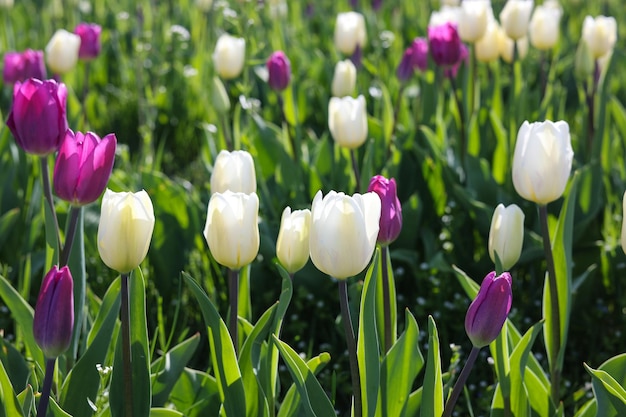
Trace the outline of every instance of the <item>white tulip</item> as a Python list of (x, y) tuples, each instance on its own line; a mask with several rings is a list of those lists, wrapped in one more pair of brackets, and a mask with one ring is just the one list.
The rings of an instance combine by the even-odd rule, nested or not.
[(355, 66), (351, 60), (347, 59), (337, 63), (335, 67), (331, 90), (334, 97), (338, 97), (351, 96), (356, 86), (356, 81), (357, 71)]
[(291, 207), (286, 207), (282, 213), (280, 229), (277, 240), (276, 247), (277, 256), (281, 264), (288, 272), (292, 274), (303, 268), (309, 259), (309, 239), (311, 219), (311, 213), (309, 209), (291, 211)]
[(81, 40), (80, 36), (62, 29), (58, 29), (48, 43), (45, 49), (46, 62), (52, 71), (57, 74), (64, 74), (72, 70), (78, 62)]
[(358, 45), (361, 49), (366, 45), (366, 36), (365, 21), (362, 14), (355, 12), (346, 12), (337, 14), (334, 35), (334, 41), (336, 46), (339, 51), (347, 55), (352, 55)]
[(613, 17), (598, 16), (594, 18), (590, 16), (586, 16), (583, 23), (582, 37), (587, 44), (592, 55), (596, 60), (613, 50), (617, 37), (617, 26), (615, 18)]
[(529, 26), (529, 39), (532, 46), (540, 50), (548, 50), (553, 48), (557, 43), (559, 36), (559, 26), (562, 13), (562, 9), (556, 1), (546, 1), (545, 3), (535, 8)]
[(232, 79), (238, 77), (241, 73), (243, 69), (245, 61), (245, 39), (234, 37), (228, 34), (222, 34), (218, 40), (213, 55), (213, 60), (215, 69), (219, 76), (225, 79)]
[(524, 214), (518, 206), (513, 204), (506, 207), (500, 203), (496, 208), (493, 215), (489, 234), (488, 247), (490, 257), (495, 263), (495, 253), (497, 253), (504, 271), (508, 271), (518, 260), (521, 254), (523, 244), (524, 230)]
[(229, 152), (223, 149), (218, 155), (214, 164), (210, 182), (212, 193), (223, 193), (228, 190), (248, 194), (256, 192), (257, 187), (255, 170), (253, 158), (248, 152), (240, 150)]
[(368, 130), (365, 98), (361, 95), (357, 99), (347, 96), (342, 98), (334, 97), (330, 98), (328, 115), (329, 121), (329, 129), (334, 140), (341, 146), (351, 149), (357, 148), (363, 144), (367, 138)]
[(464, 0), (461, 4), (460, 17), (458, 23), (458, 31), (459, 35), (464, 42), (475, 43), (483, 37), (487, 29), (489, 20), (489, 11), (491, 8), (490, 0)]
[(533, 6), (533, 0), (508, 0), (500, 14), (500, 23), (507, 36), (515, 40), (526, 37)]

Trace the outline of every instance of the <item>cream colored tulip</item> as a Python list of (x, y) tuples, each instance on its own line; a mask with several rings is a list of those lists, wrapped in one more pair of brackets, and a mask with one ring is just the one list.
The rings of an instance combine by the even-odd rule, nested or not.
[(491, 62), (496, 60), (500, 57), (499, 44), (499, 40), (501, 29), (497, 21), (493, 20), (488, 25), (485, 33), (482, 38), (475, 43), (475, 51), (476, 59), (481, 62)]
[(336, 21), (334, 35), (334, 43), (338, 50), (344, 54), (348, 55), (352, 55), (358, 46), (362, 49), (365, 45), (367, 39), (365, 25), (365, 21), (363, 15), (359, 13), (350, 11), (352, 12), (338, 13)]
[(546, 1), (541, 5), (537, 6), (534, 11), (529, 26), (529, 39), (532, 46), (540, 50), (548, 50), (553, 48), (556, 44), (559, 38), (560, 26), (560, 21), (562, 14), (562, 7), (555, 1)]
[(222, 34), (218, 40), (213, 55), (213, 60), (215, 69), (219, 76), (225, 79), (232, 79), (238, 77), (241, 73), (243, 69), (245, 61), (245, 52), (246, 44), (243, 38), (234, 37), (228, 34)]
[(570, 174), (573, 157), (569, 127), (565, 121), (554, 122), (550, 121), (530, 123), (525, 120), (518, 133), (514, 153), (512, 171), (514, 187), (519, 195), (527, 200), (544, 205), (557, 199), (563, 194)]
[(212, 193), (223, 193), (229, 190), (233, 192), (240, 192), (246, 194), (255, 193), (257, 188), (254, 162), (252, 157), (248, 152), (240, 150), (231, 152), (222, 149), (218, 155), (215, 161), (210, 181)]
[(207, 219), (203, 233), (212, 255), (217, 262), (233, 270), (237, 270), (251, 263), (257, 256), (259, 249), (260, 241), (258, 225), (258, 219), (259, 201), (256, 193), (246, 194), (227, 191), (223, 193), (215, 193), (211, 196), (207, 210)]
[(523, 244), (524, 230), (524, 214), (518, 206), (513, 204), (506, 207), (500, 203), (496, 208), (493, 215), (489, 234), (488, 247), (490, 257), (494, 264), (496, 260), (495, 253), (497, 253), (504, 271), (508, 271), (518, 260), (521, 254)]
[(354, 64), (351, 60), (347, 59), (336, 63), (331, 89), (333, 97), (338, 97), (351, 96), (355, 89), (356, 83), (357, 71)]
[(458, 31), (459, 35), (464, 42), (475, 43), (483, 37), (487, 30), (489, 19), (489, 10), (491, 6), (490, 0), (464, 0), (461, 4), (460, 15), (458, 23)]
[(81, 40), (80, 36), (62, 29), (58, 29), (48, 43), (45, 49), (46, 62), (52, 71), (57, 74), (64, 74), (74, 69), (78, 61)]
[(203, 12), (207, 13), (208, 12), (212, 9), (213, 5), (213, 0), (195, 0), (195, 3), (198, 8)]
[(102, 199), (101, 212), (97, 237), (99, 254), (104, 263), (110, 268), (122, 273), (128, 273), (140, 265), (147, 254), (150, 244), (155, 222), (153, 206), (147, 192), (143, 190), (136, 193), (126, 192), (117, 193), (107, 189)]
[(516, 43), (516, 59), (524, 59), (528, 52), (529, 46), (528, 38), (526, 37), (521, 38), (516, 41), (508, 37), (504, 30), (501, 27), (498, 32), (498, 49), (501, 57), (505, 62), (509, 63), (513, 63), (514, 53), (514, 46)]
[(500, 23), (506, 34), (510, 39), (517, 40), (526, 37), (533, 6), (533, 0), (508, 0), (500, 14)]
[(309, 239), (311, 219), (311, 213), (309, 209), (291, 211), (291, 207), (286, 207), (282, 213), (280, 229), (277, 240), (276, 247), (277, 256), (282, 266), (291, 274), (296, 272), (305, 266), (309, 258)]
[(613, 50), (617, 37), (617, 26), (615, 18), (613, 17), (598, 16), (594, 18), (590, 16), (586, 16), (583, 23), (582, 37), (587, 44), (592, 55), (596, 60)]
[(329, 120), (329, 129), (334, 140), (341, 146), (351, 149), (355, 149), (362, 145), (367, 138), (368, 130), (365, 98), (361, 94), (358, 98), (346, 97), (341, 98), (333, 97), (330, 99), (328, 116)]
[(381, 199), (373, 192), (349, 196), (331, 190), (325, 197), (320, 190), (313, 200), (311, 212), (310, 251), (311, 260), (320, 271), (338, 279), (345, 279), (358, 274), (364, 270), (370, 261), (375, 249), (378, 232), (381, 209)]

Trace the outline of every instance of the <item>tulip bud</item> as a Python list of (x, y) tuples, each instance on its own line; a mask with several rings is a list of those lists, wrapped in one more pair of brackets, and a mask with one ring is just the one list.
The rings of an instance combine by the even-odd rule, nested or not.
[(247, 194), (239, 192), (235, 193), (228, 190), (223, 193), (215, 193), (211, 196), (208, 206), (206, 223), (203, 233), (212, 255), (217, 262), (233, 270), (237, 270), (250, 263), (255, 259), (258, 253), (260, 242), (258, 223), (258, 217), (259, 201), (256, 193)]
[(484, 36), (488, 23), (489, 13), (491, 5), (489, 0), (464, 0), (461, 4), (460, 14), (458, 24), (458, 32), (461, 39), (466, 42), (474, 43)]
[(509, 270), (518, 260), (521, 254), (524, 234), (524, 214), (520, 208), (514, 204), (507, 207), (500, 203), (496, 208), (493, 215), (489, 234), (488, 247), (491, 260), (495, 263), (496, 259), (495, 254), (497, 254), (502, 266), (503, 270)]
[(625, 254), (626, 252), (626, 193), (625, 191), (623, 198), (622, 226), (621, 233), (621, 245), (624, 252)]
[(0, 8), (9, 9), (13, 7), (14, 5), (14, 0), (0, 0)]
[(530, 201), (543, 205), (558, 199), (564, 192), (570, 174), (573, 156), (568, 123), (561, 120), (555, 123), (550, 121), (530, 123), (526, 120), (520, 128), (515, 146), (512, 171), (514, 187), (520, 196)]
[(470, 305), (467, 312), (465, 320), (465, 329), (473, 345), (478, 348), (484, 347), (494, 341), (498, 336), (506, 320), (511, 307), (512, 301), (511, 276), (507, 271), (496, 277), (496, 272), (491, 272), (484, 279), (477, 295)]
[(232, 79), (238, 77), (242, 72), (245, 61), (245, 40), (242, 38), (237, 38), (227, 34), (222, 34), (218, 40), (213, 55), (213, 60), (216, 72), (224, 79)]
[(332, 83), (332, 95), (335, 97), (351, 96), (356, 86), (356, 68), (354, 64), (351, 60), (348, 59), (343, 61), (338, 62), (335, 67)]
[(334, 42), (338, 50), (344, 54), (351, 55), (354, 53), (358, 46), (362, 49), (366, 43), (366, 38), (365, 21), (363, 15), (359, 13), (350, 11), (352, 12), (338, 13), (336, 21), (334, 35)]
[(529, 28), (529, 33), (530, 43), (536, 48), (540, 50), (549, 50), (555, 46), (559, 37), (559, 25), (562, 14), (562, 9), (556, 1), (547, 1), (535, 9), (531, 18)]
[(91, 23), (79, 23), (73, 32), (79, 36), (81, 40), (78, 55), (80, 59), (89, 60), (96, 58), (101, 53), (101, 44), (100, 40), (101, 28), (99, 25)]
[(122, 273), (127, 273), (138, 267), (147, 254), (150, 244), (155, 222), (153, 206), (149, 196), (145, 190), (136, 193), (126, 192), (117, 193), (107, 189), (102, 199), (101, 214), (98, 230), (98, 247), (101, 259), (110, 268)]
[(256, 177), (254, 163), (251, 155), (247, 152), (241, 150), (230, 152), (222, 149), (218, 155), (215, 161), (210, 181), (212, 193), (223, 193), (228, 190), (248, 194), (256, 192)]
[(282, 18), (286, 17), (288, 13), (288, 3), (284, 0), (267, 0), (266, 2), (269, 9), (269, 14), (273, 19)]
[(462, 48), (462, 44), (455, 25), (449, 22), (440, 25), (428, 27), (428, 38), (431, 55), (435, 63), (439, 66), (447, 67), (455, 65), (461, 60)]
[(444, 75), (449, 78), (456, 77), (461, 64), (465, 62), (466, 63), (469, 56), (469, 52), (465, 44), (461, 44), (460, 49), (460, 54), (459, 59), (456, 63), (451, 66), (444, 68)]
[(65, 85), (52, 80), (43, 81), (31, 78), (22, 83), (16, 83), (14, 87), (12, 107), (6, 123), (15, 138), (16, 142), (25, 152), (37, 155), (44, 156), (57, 151), (68, 127), (66, 115), (66, 103), (67, 91)]
[(73, 330), (74, 318), (73, 281), (69, 268), (65, 266), (60, 269), (55, 265), (45, 276), (42, 283), (35, 308), (33, 323), (33, 334), (36, 342), (42, 350), (46, 358), (55, 359), (67, 350), (70, 344)]
[(282, 266), (291, 274), (292, 274), (303, 268), (309, 259), (309, 235), (311, 219), (311, 213), (309, 209), (291, 211), (291, 207), (286, 207), (282, 213), (280, 229), (276, 245), (276, 250), (277, 256)]
[(351, 197), (331, 190), (324, 198), (319, 190), (312, 203), (310, 241), (310, 257), (315, 266), (324, 273), (338, 279), (346, 279), (363, 271), (370, 261), (376, 245), (376, 239), (378, 235), (381, 210), (381, 200), (375, 193), (355, 194)]
[(23, 82), (29, 78), (36, 78), (40, 80), (46, 79), (46, 70), (43, 57), (43, 51), (36, 51), (29, 49), (23, 52), (9, 52), (4, 55), (3, 78), (3, 83), (8, 84), (14, 84), (18, 82)]
[(515, 40), (526, 37), (532, 10), (533, 8), (533, 0), (508, 0), (500, 14), (500, 22), (507, 36)]
[(291, 69), (290, 62), (286, 55), (281, 51), (275, 51), (269, 58), (266, 63), (269, 76), (268, 83), (271, 88), (277, 91), (282, 91), (288, 86), (291, 76)]
[(62, 74), (69, 72), (76, 66), (78, 60), (81, 41), (80, 36), (69, 32), (63, 29), (59, 29), (55, 33), (45, 48), (46, 58), (47, 63), (53, 73)]
[(428, 64), (428, 41), (424, 38), (416, 38), (412, 43), (405, 51), (402, 59), (396, 73), (399, 80), (404, 82), (409, 80), (412, 76), (415, 70), (426, 71)]
[(365, 98), (361, 95), (356, 99), (347, 96), (342, 98), (332, 97), (329, 103), (329, 129), (334, 140), (341, 146), (351, 149), (355, 149), (362, 145), (367, 138), (368, 130)]
[(616, 42), (617, 34), (617, 29), (615, 17), (598, 16), (594, 18), (590, 16), (586, 16), (583, 23), (582, 37), (586, 42), (589, 48), (589, 50), (594, 59), (597, 59), (606, 54), (613, 49)]
[(227, 92), (222, 82), (219, 77), (213, 77), (212, 84), (212, 103), (214, 108), (218, 113), (222, 114), (228, 112), (230, 108), (230, 100)]
[(400, 233), (402, 226), (402, 208), (398, 198), (395, 179), (388, 179), (381, 175), (376, 175), (370, 180), (368, 192), (373, 192), (377, 194), (381, 200), (381, 212), (379, 226), (379, 230), (377, 242), (383, 246), (388, 245), (394, 241)]
[(203, 12), (207, 13), (208, 12), (212, 9), (213, 4), (213, 0), (196, 0), (195, 3), (198, 8)]
[(590, 76), (594, 74), (595, 66), (594, 59), (585, 40), (581, 39), (579, 43), (576, 51), (574, 67), (574, 73), (577, 79), (582, 80), (587, 80)]
[(88, 204), (98, 199), (104, 190), (111, 174), (114, 161), (116, 146), (116, 138), (114, 134), (107, 135), (102, 140), (95, 134), (91, 132), (84, 134), (80, 132), (75, 133), (68, 129), (58, 153), (54, 169), (54, 190), (59, 197), (77, 206)]
[(508, 37), (504, 30), (500, 28), (498, 35), (498, 47), (500, 55), (504, 61), (508, 63), (512, 63), (514, 58), (514, 48), (516, 48), (516, 59), (523, 59), (527, 55), (528, 51), (528, 38), (526, 37), (521, 38), (516, 41)]
[(499, 38), (501, 30), (497, 21), (493, 20), (488, 25), (485, 33), (482, 38), (475, 43), (475, 51), (476, 59), (481, 62), (491, 62), (496, 60), (500, 57), (499, 44)]

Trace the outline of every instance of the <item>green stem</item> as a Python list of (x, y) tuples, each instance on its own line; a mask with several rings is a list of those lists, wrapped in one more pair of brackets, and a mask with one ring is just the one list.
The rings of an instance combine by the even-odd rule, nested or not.
[(351, 161), (352, 166), (355, 177), (356, 183), (355, 191), (356, 193), (360, 193), (360, 175), (356, 156), (356, 152), (354, 149), (350, 149), (350, 153)]
[(42, 176), (43, 188), (44, 196), (51, 211), (54, 223), (55, 230), (58, 250), (60, 251), (62, 247), (61, 242), (58, 220), (57, 217), (53, 199), (48, 166), (48, 156), (43, 156), (40, 158), (41, 164)]
[(448, 417), (452, 416), (452, 413), (456, 403), (463, 389), (467, 379), (470, 373), (477, 358), (480, 348), (473, 346), (471, 351), (463, 368), (454, 386), (451, 394), (447, 401), (443, 412), (442, 417)]
[(558, 362), (561, 340), (560, 336), (561, 328), (560, 310), (556, 275), (553, 255), (550, 240), (547, 217), (548, 219), (547, 204), (539, 205), (539, 213), (542, 231), (544, 248), (548, 272), (549, 286), (552, 318), (551, 319), (551, 348), (549, 354), (550, 361), (551, 387), (551, 395), (554, 405), (558, 407), (559, 399), (561, 370)]
[(451, 73), (449, 77), (451, 86), (452, 92), (458, 111), (459, 115), (460, 127), (460, 133), (459, 150), (460, 164), (465, 174), (466, 171), (465, 164), (467, 148), (466, 143), (466, 134), (465, 117), (463, 105), (457, 93), (457, 89), (456, 82), (454, 77)]
[(348, 299), (347, 280), (343, 279), (338, 281), (339, 298), (344, 329), (349, 356), (352, 384), (354, 399), (354, 417), (362, 417), (362, 402), (361, 395), (360, 376), (358, 362), (356, 342), (348, 303)]
[(229, 269), (228, 275), (229, 283), (230, 312), (229, 325), (229, 330), (235, 351), (236, 355), (238, 355), (238, 311), (239, 289), (239, 270), (235, 270)]
[(44, 381), (41, 395), (37, 410), (36, 417), (45, 417), (47, 412), (48, 405), (54, 373), (56, 358), (52, 359), (46, 358), (46, 367)]
[(121, 276), (121, 302), (122, 346), (124, 382), (124, 393), (125, 417), (133, 417), (133, 401), (132, 378), (131, 352), (130, 337), (130, 319), (129, 296), (129, 290), (128, 286), (129, 274), (124, 272)]
[(390, 287), (387, 261), (388, 253), (388, 246), (381, 246), (382, 270), (383, 296), (384, 328), (384, 352), (387, 353), (392, 346), (391, 315)]
[(226, 113), (224, 113), (219, 116), (219, 120), (221, 125), (227, 148), (228, 151), (233, 151), (233, 143), (230, 132), (230, 127), (228, 121), (228, 117)]
[(71, 206), (70, 213), (68, 231), (66, 237), (66, 241), (61, 252), (60, 263), (60, 267), (67, 265), (68, 263), (75, 235), (75, 233), (78, 221), (80, 215), (81, 207)]

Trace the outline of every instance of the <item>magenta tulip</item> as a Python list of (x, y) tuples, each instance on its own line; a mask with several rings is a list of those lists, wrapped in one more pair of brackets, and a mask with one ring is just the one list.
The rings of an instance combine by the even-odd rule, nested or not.
[(79, 23), (73, 32), (80, 37), (81, 41), (79, 51), (79, 58), (85, 60), (90, 60), (95, 58), (101, 53), (101, 44), (100, 39), (101, 29), (100, 25), (88, 23)]
[(73, 280), (69, 269), (66, 265), (60, 269), (55, 265), (47, 274), (43, 280), (35, 308), (33, 323), (33, 332), (35, 340), (42, 350), (46, 358), (53, 359), (65, 352), (70, 345), (74, 323)]
[(441, 25), (428, 27), (428, 38), (431, 54), (435, 63), (439, 66), (446, 67), (450, 67), (458, 63), (461, 59), (462, 49), (461, 47), (462, 43), (457, 30), (456, 25), (448, 22)]
[(3, 78), (3, 83), (8, 84), (14, 84), (18, 82), (22, 82), (30, 78), (36, 78), (42, 80), (47, 77), (44, 60), (43, 51), (36, 51), (29, 49), (23, 52), (9, 52), (4, 55)]
[(67, 91), (65, 85), (52, 80), (42, 81), (31, 77), (23, 83), (16, 83), (14, 87), (12, 107), (6, 123), (19, 146), (28, 153), (44, 156), (57, 151), (68, 127), (66, 115), (66, 103)]
[(397, 196), (397, 189), (395, 179), (388, 179), (381, 175), (376, 175), (370, 181), (368, 192), (374, 192), (380, 197), (381, 203), (381, 214), (379, 222), (379, 231), (377, 239), (378, 243), (384, 246), (388, 245), (396, 239), (400, 233), (402, 226), (402, 210), (401, 205)]
[(491, 272), (484, 278), (476, 298), (470, 305), (467, 312), (465, 320), (465, 328), (468, 335), (474, 346), (479, 348), (487, 345), (494, 341), (498, 336), (506, 320), (511, 307), (512, 301), (511, 276), (507, 271), (496, 277), (496, 272)]
[(282, 91), (288, 86), (291, 76), (291, 69), (290, 62), (286, 55), (281, 51), (273, 52), (266, 63), (269, 76), (268, 83), (271, 88), (277, 91)]
[(426, 71), (428, 64), (428, 52), (429, 52), (427, 39), (422, 38), (416, 38), (412, 43), (405, 51), (402, 59), (396, 73), (399, 80), (404, 82), (411, 78), (415, 70)]
[(98, 199), (104, 190), (112, 171), (116, 148), (116, 138), (114, 134), (109, 134), (101, 140), (95, 133), (89, 132), (85, 134), (68, 130), (62, 143), (57, 157), (54, 169), (54, 189), (56, 194), (64, 200), (78, 206), (88, 204)]
[(461, 51), (459, 59), (456, 63), (451, 66), (444, 69), (444, 75), (449, 78), (456, 78), (459, 68), (463, 62), (467, 62), (469, 56), (469, 52), (465, 44), (461, 44)]

